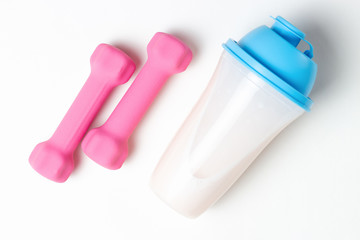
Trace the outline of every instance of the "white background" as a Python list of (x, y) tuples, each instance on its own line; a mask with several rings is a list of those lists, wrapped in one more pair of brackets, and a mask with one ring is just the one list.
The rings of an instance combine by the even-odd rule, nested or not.
[[(54, 1), (28, 1), (0, 0), (0, 104), (1, 108), (0, 131), (0, 239), (224, 239), (317, 239), (360, 239), (360, 69), (359, 64), (360, 20), (359, 7), (356, 0), (330, 1), (311, 0), (297, 1), (263, 1), (247, 0), (197, 1), (193, 0), (171, 1), (159, 0), (145, 1), (76, 1), (72, 0)], [(210, 79), (222, 50), (221, 44), (230, 37), (237, 39), (259, 25), (272, 23), (270, 16), (281, 15), (307, 34), (307, 38), (315, 47), (315, 60), (318, 64), (318, 75), (311, 97), (315, 103), (311, 112), (306, 114), (282, 132), (235, 184), (229, 192), (204, 214), (195, 220), (186, 219), (169, 208), (152, 193), (147, 183), (157, 162), (171, 139), (194, 105)], [(187, 71), (171, 78), (136, 130), (131, 140), (131, 154), (121, 169), (116, 171), (104, 169), (89, 159), (79, 150), (76, 169), (66, 183), (58, 184), (41, 177), (28, 164), (29, 155), (36, 144), (50, 137), (71, 104), (90, 72), (89, 59), (92, 52), (100, 42), (115, 44), (129, 54), (138, 66), (136, 74), (146, 60), (146, 45), (157, 30), (172, 33), (187, 43), (193, 50), (194, 58)], [(104, 122), (133, 80), (116, 89), (92, 126), (99, 126)]]

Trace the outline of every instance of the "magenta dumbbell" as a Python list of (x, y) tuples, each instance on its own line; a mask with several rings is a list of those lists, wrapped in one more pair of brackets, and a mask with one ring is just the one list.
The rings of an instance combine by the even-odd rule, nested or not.
[(128, 154), (128, 139), (152, 102), (164, 84), (171, 75), (184, 71), (189, 64), (192, 58), (192, 52), (185, 44), (173, 36), (165, 33), (156, 33), (147, 46), (148, 57), (147, 61), (134, 81), (124, 96), (103, 126), (91, 130), (85, 137), (82, 143), (82, 148), (86, 155), (99, 164), (109, 169), (117, 169), (121, 167)]
[(131, 58), (119, 49), (106, 44), (100, 44), (93, 53), (90, 60), (91, 66), (91, 73), (85, 84), (56, 130), (50, 139), (37, 145), (31, 154), (29, 160), (32, 167), (39, 173), (45, 177), (56, 182), (65, 182), (74, 168), (73, 154), (90, 125), (96, 115), (107, 97), (115, 86), (126, 83), (133, 73), (135, 69), (135, 65)]

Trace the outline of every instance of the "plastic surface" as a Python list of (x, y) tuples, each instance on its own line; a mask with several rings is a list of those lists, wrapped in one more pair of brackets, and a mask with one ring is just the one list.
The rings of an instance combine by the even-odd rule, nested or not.
[[(309, 111), (312, 103), (308, 96), (313, 86), (316, 77), (317, 67), (316, 63), (311, 60), (313, 53), (312, 47), (310, 43), (304, 39), (305, 34), (281, 17), (277, 17), (274, 25), (270, 29), (266, 26), (262, 26), (252, 31), (246, 35), (238, 42), (230, 40), (223, 47), (236, 58), (243, 63), (259, 74), (274, 87), (307, 111)], [(302, 53), (296, 47), (300, 40), (303, 40), (309, 44), (310, 49)]]
[(279, 132), (305, 111), (259, 77), (251, 70), (242, 64), (225, 50), (217, 68), (206, 90), (162, 157), (154, 171), (150, 181), (150, 186), (157, 195), (176, 211), (188, 217), (197, 217), (220, 198), (238, 178), (258, 155)]
[(91, 74), (53, 135), (50, 139), (37, 145), (31, 154), (29, 160), (32, 167), (39, 173), (45, 177), (56, 182), (63, 182), (67, 180), (74, 167), (73, 155), (75, 150), (107, 97), (114, 87), (127, 82), (135, 70), (135, 64), (125, 53), (116, 48), (106, 44), (100, 44), (93, 53), (90, 60), (91, 64)]
[(271, 28), (273, 31), (277, 33), (281, 36), (287, 41), (295, 47), (298, 45), (301, 40), (305, 38), (305, 34), (286, 20), (280, 16), (277, 17), (272, 19), (276, 20)]
[(192, 52), (186, 45), (176, 38), (171, 35), (164, 33), (156, 33), (148, 45), (147, 49), (148, 53), (148, 57), (147, 61), (134, 81), (117, 106), (103, 126), (91, 130), (85, 137), (82, 143), (82, 148), (86, 155), (99, 164), (109, 169), (117, 169), (121, 167), (128, 154), (128, 139), (141, 119), (164, 84), (171, 75), (184, 71), (192, 59)]

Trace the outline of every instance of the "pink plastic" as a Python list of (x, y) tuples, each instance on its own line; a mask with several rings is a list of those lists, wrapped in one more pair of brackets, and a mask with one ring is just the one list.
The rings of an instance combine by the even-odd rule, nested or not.
[(99, 164), (109, 169), (117, 169), (121, 167), (128, 154), (128, 139), (160, 90), (165, 82), (172, 75), (184, 71), (189, 64), (192, 58), (192, 52), (185, 44), (173, 36), (165, 33), (156, 33), (149, 43), (147, 48), (148, 54), (148, 59), (140, 72), (109, 118), (103, 126), (91, 130), (85, 137), (82, 143), (82, 148), (86, 155)]
[(106, 44), (100, 44), (95, 50), (90, 59), (91, 67), (91, 74), (58, 127), (50, 139), (37, 145), (31, 154), (29, 160), (32, 167), (39, 173), (45, 177), (56, 182), (65, 182), (74, 168), (73, 154), (90, 125), (96, 115), (107, 97), (115, 86), (126, 83), (134, 72), (135, 68), (134, 62), (123, 52), (116, 48)]

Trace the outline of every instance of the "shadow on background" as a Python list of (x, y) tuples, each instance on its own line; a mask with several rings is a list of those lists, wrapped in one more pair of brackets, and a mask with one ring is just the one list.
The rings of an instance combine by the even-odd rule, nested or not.
[(327, 94), (333, 86), (340, 82), (338, 74), (340, 72), (339, 68), (342, 54), (341, 55), (340, 50), (338, 36), (334, 33), (339, 32), (334, 29), (328, 29), (334, 27), (331, 23), (323, 20), (325, 22), (320, 22), (315, 19), (311, 19), (309, 16), (303, 24), (300, 23), (301, 30), (306, 34), (306, 39), (313, 45), (314, 49), (314, 56), (313, 60), (318, 64), (318, 70), (316, 80), (312, 91), (310, 95), (315, 98), (323, 94)]

